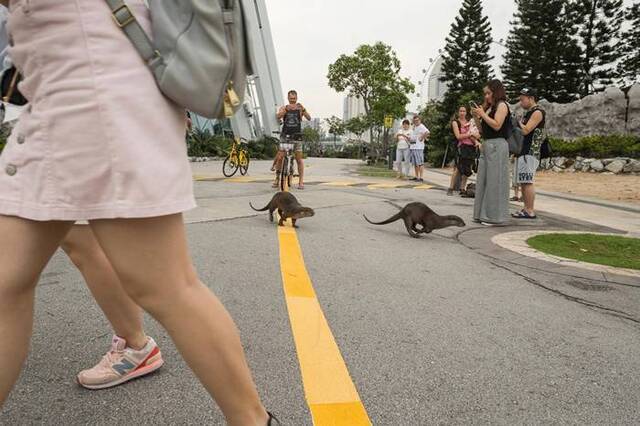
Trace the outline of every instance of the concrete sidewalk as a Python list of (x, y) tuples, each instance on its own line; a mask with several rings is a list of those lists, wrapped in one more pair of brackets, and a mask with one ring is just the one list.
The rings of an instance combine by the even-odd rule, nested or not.
[[(623, 231), (634, 236), (640, 236), (640, 207), (625, 203), (616, 203), (605, 200), (600, 200), (568, 194), (542, 191), (537, 191), (536, 202), (537, 210), (567, 217)], [(430, 168), (425, 170), (424, 177), (427, 182), (440, 186), (449, 187), (450, 174), (443, 170)], [(513, 205), (522, 205), (519, 203), (512, 203)]]

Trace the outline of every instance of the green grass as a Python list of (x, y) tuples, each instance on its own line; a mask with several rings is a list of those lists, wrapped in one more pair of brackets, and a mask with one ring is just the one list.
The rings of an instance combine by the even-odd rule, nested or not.
[(390, 178), (396, 177), (396, 173), (394, 170), (390, 170), (385, 166), (359, 166), (356, 171), (358, 175), (362, 176), (375, 177), (392, 177)]
[(640, 270), (640, 239), (617, 236), (610, 236), (590, 234), (543, 234), (528, 239), (527, 243), (536, 250), (553, 255), (585, 262), (617, 267)]

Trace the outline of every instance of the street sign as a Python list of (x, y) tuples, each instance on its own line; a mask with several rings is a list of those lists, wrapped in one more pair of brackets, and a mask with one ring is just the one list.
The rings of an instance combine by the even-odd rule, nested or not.
[(393, 116), (389, 115), (386, 115), (384, 119), (384, 127), (387, 128), (392, 128), (393, 126), (393, 120), (394, 122)]

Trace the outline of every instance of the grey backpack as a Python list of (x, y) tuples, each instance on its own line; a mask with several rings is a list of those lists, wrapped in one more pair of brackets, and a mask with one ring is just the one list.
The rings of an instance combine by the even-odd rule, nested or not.
[(160, 89), (166, 96), (186, 109), (208, 118), (231, 117), (242, 103), (246, 86), (246, 76), (251, 72), (243, 11), (239, 0), (148, 0), (152, 24), (152, 38), (147, 35), (123, 0), (105, 0), (112, 12), (114, 20), (132, 42), (153, 74)]

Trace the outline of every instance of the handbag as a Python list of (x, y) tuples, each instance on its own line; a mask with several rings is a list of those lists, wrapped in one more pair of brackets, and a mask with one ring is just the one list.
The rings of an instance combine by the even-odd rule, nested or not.
[(514, 155), (520, 155), (522, 152), (524, 141), (524, 136), (520, 127), (514, 115), (513, 116), (509, 110), (509, 113), (505, 120), (507, 120), (506, 131), (506, 139), (508, 143), (509, 147), (509, 154)]

